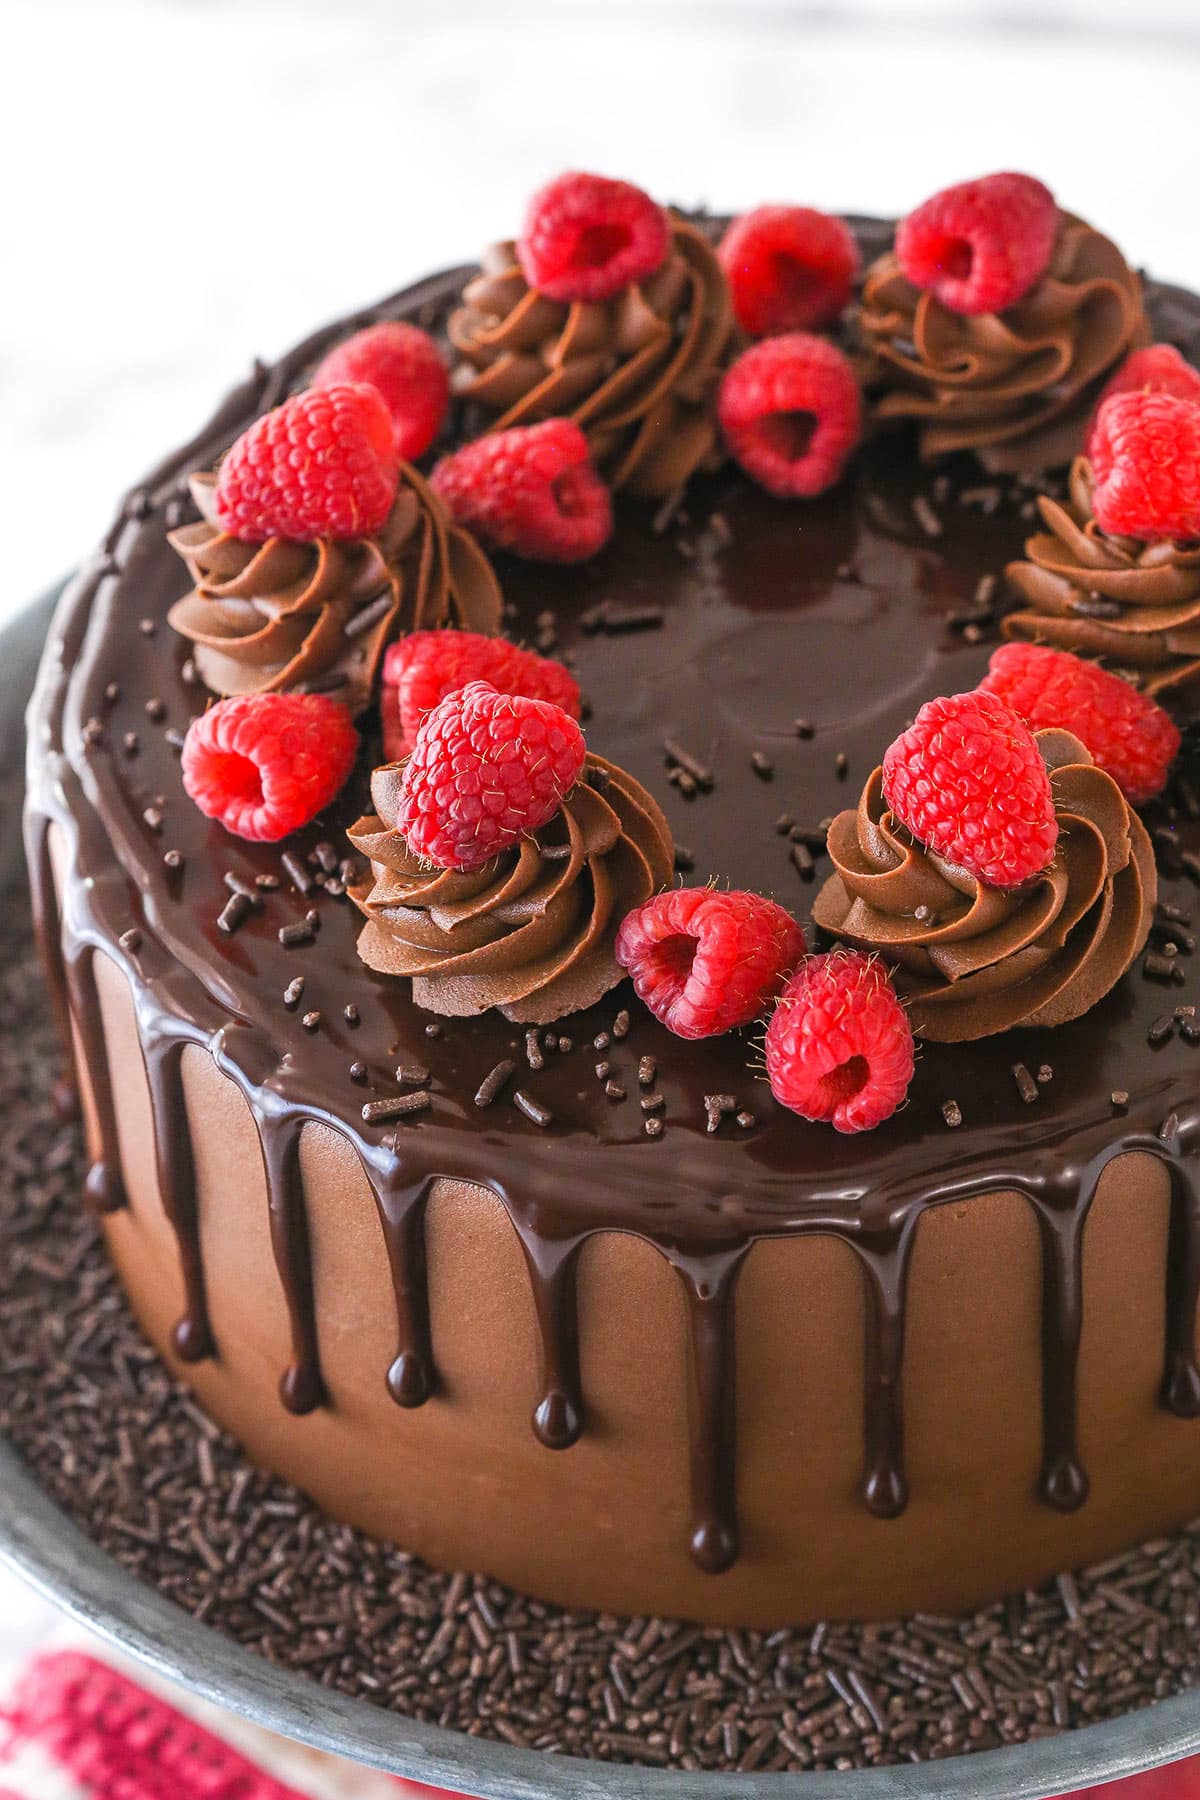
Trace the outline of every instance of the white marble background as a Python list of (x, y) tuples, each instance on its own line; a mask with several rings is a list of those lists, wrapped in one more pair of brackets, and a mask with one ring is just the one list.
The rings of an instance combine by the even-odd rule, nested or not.
[[(189, 433), (257, 351), (271, 356), (315, 324), (476, 248), (516, 224), (523, 198), (542, 178), (570, 164), (631, 176), (664, 197), (736, 208), (768, 199), (900, 211), (947, 181), (1005, 165), (1030, 169), (1119, 238), (1133, 259), (1200, 286), (1196, 112), (1200, 83), (1200, 11), (1195, 0), (1033, 0), (793, 5), (767, 0), (666, 0), (643, 6), (624, 0), (418, 0), (0, 0), (0, 520), (4, 528), (0, 622), (87, 551), (104, 527), (116, 498), (158, 454)], [(0, 1672), (45, 1631), (52, 1613), (0, 1571)]]

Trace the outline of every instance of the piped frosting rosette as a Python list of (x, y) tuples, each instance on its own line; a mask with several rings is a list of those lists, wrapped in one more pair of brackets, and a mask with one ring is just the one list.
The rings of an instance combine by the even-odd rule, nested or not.
[(1088, 459), (1079, 456), (1072, 465), (1068, 498), (1064, 503), (1041, 496), (1038, 503), (1045, 531), (1031, 537), (1025, 545), (1025, 560), (1008, 564), (1005, 577), (1026, 606), (1007, 616), (1002, 625), (1006, 637), (1041, 642), (1079, 654), (1098, 657), (1130, 671), (1143, 689), (1154, 694), (1200, 676), (1200, 544), (1150, 543), (1104, 533), (1093, 517), (1093, 475)]
[(528, 285), (512, 241), (492, 246), (449, 322), (449, 335), (460, 362), (451, 379), (456, 392), (493, 413), (496, 430), (532, 424), (556, 415), (574, 419), (586, 433), (594, 459), (611, 486), (646, 496), (667, 495), (713, 457), (716, 449), (715, 391), (735, 326), (728, 286), (712, 246), (697, 228), (676, 219), (667, 256), (659, 269), (605, 301), (555, 302)]
[(912, 421), (918, 428), (921, 458), (928, 461), (956, 451), (971, 450), (993, 472), (1026, 472), (1065, 465), (1081, 449), (1086, 423), (1103, 381), (1132, 347), (1147, 339), (1140, 279), (1114, 243), (1083, 220), (1061, 212), (1049, 265), (1030, 293), (1003, 312), (968, 315), (952, 311), (930, 291), (922, 291), (906, 278), (893, 251), (881, 256), (866, 274), (860, 317), (861, 336), (874, 366), (867, 372), (879, 421)]
[(357, 850), (371, 861), (371, 879), (350, 891), (366, 918), (359, 940), (359, 954), (368, 966), (384, 974), (411, 977), (415, 1004), (445, 1016), (470, 1016), (495, 1007), (516, 1023), (545, 1025), (594, 1003), (625, 977), (614, 951), (616, 930), (625, 916), (672, 880), (673, 844), (667, 820), (648, 792), (630, 774), (594, 755), (588, 755), (583, 774), (549, 823), (479, 869), (470, 872), (432, 867), (413, 854), (395, 827), (405, 763), (392, 763), (374, 771), (371, 788), (375, 814), (360, 819), (348, 833)]
[(387, 644), (403, 632), (452, 623), (488, 635), (499, 629), (502, 597), (492, 566), (473, 538), (453, 524), (444, 506), (415, 469), (402, 464), (396, 499), (380, 531), (362, 539), (296, 541), (274, 536), (261, 543), (244, 542), (222, 528), (215, 507), (216, 477), (207, 473), (193, 475), (190, 486), (202, 519), (170, 533), (170, 542), (186, 562), (195, 587), (170, 610), (169, 622), (192, 643), (198, 672), (210, 690), (225, 695), (319, 687), (358, 711), (370, 701), (378, 665)]
[(813, 921), (842, 941), (879, 953), (892, 969), (916, 1031), (932, 1041), (954, 1042), (984, 1037), (1018, 1026), (1058, 1026), (1087, 1012), (1110, 990), (1145, 945), (1158, 887), (1149, 835), (1113, 780), (1095, 765), (1083, 744), (1066, 730), (1045, 730), (1034, 734), (1049, 774), (1059, 833), (1054, 860), (1042, 874), (1015, 889), (994, 888), (922, 847), (885, 805), (879, 768), (868, 780), (857, 806), (834, 819), (827, 842), (835, 870), (816, 897)]

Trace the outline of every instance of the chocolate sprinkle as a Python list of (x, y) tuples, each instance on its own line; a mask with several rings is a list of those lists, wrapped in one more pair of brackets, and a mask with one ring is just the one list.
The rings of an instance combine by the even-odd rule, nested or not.
[(235, 892), (231, 894), (217, 919), (218, 928), (224, 933), (230, 935), (236, 932), (249, 916), (252, 909), (251, 902), (244, 893)]
[(516, 1062), (510, 1059), (505, 1059), (496, 1064), (481, 1083), (476, 1093), (474, 1102), (477, 1107), (484, 1108), (491, 1106), (500, 1095), (516, 1070)]
[(343, 636), (351, 642), (370, 630), (386, 616), (395, 604), (390, 589), (356, 612), (346, 623), (343, 628)]
[(1039, 1091), (1037, 1083), (1024, 1063), (1018, 1062), (1012, 1065), (1012, 1074), (1020, 1097), (1024, 1103), (1029, 1104), (1035, 1101), (1038, 1097)]
[(813, 879), (815, 871), (815, 864), (813, 856), (806, 843), (800, 841), (792, 844), (790, 852), (791, 860), (802, 880), (809, 881)]
[(281, 928), (278, 932), (278, 941), (285, 947), (297, 947), (311, 944), (316, 936), (313, 927), (307, 920), (300, 920)]
[(292, 852), (288, 851), (283, 853), (280, 859), (284, 872), (300, 894), (305, 896), (312, 892), (313, 884), (312, 879), (304, 863)]
[(431, 1096), (427, 1090), (418, 1090), (411, 1093), (391, 1098), (372, 1101), (362, 1105), (361, 1114), (365, 1123), (377, 1124), (418, 1113), (429, 1108), (431, 1104)]
[(681, 770), (703, 791), (711, 791), (714, 785), (714, 776), (712, 770), (672, 737), (663, 737), (663, 748), (667, 762)]
[(553, 1115), (549, 1109), (538, 1102), (523, 1089), (517, 1089), (513, 1096), (514, 1104), (530, 1122), (543, 1129), (552, 1122)]

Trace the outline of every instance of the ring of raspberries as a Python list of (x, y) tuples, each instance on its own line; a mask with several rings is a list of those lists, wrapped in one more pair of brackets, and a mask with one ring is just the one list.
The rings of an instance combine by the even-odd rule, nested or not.
[[(613, 951), (646, 1009), (677, 1037), (692, 1040), (738, 1031), (765, 1017), (765, 1069), (774, 1100), (801, 1117), (852, 1133), (882, 1124), (904, 1101), (914, 1074), (913, 1031), (886, 965), (843, 946), (812, 955), (793, 913), (764, 895), (709, 886), (658, 892), (615, 923)], [(882, 755), (882, 795), (898, 826), (944, 865), (951, 883), (1012, 891), (1052, 868), (1060, 828), (1050, 778), (1034, 732), (1069, 729), (1134, 805), (1162, 793), (1182, 740), (1170, 715), (1128, 681), (1093, 662), (1040, 644), (1005, 643), (974, 691), (931, 699)], [(448, 628), (412, 631), (387, 647), (380, 684), (384, 753), (401, 767), (397, 828), (413, 855), (437, 869), (476, 872), (549, 824), (588, 768), (580, 684), (564, 665), (500, 637)], [(728, 453), (757, 484), (781, 499), (814, 498), (839, 481), (863, 434), (863, 402), (856, 365), (821, 329), (833, 325), (850, 300), (860, 264), (856, 240), (844, 221), (804, 206), (760, 206), (730, 224), (716, 251), (743, 336), (709, 400)], [(215, 510), (223, 528), (246, 544), (363, 539), (379, 532), (395, 503), (401, 460), (422, 456), (443, 431), (451, 385), (436, 339), (409, 323), (384, 319), (337, 342), (312, 373), (311, 385), (251, 423), (217, 468)], [(360, 743), (348, 710), (321, 693), (267, 692), (221, 699), (191, 723), (182, 747), (182, 784), (201, 812), (248, 841), (278, 841), (313, 821), (350, 778)], [(597, 556), (613, 532), (613, 502), (591, 454), (604, 429), (559, 416), (469, 439), (436, 465), (430, 483), (458, 525), (511, 556), (566, 564)], [(567, 173), (533, 196), (516, 253), (538, 319), (558, 307), (580, 355), (634, 330), (648, 297), (627, 291), (663, 270), (673, 243), (670, 215), (640, 188), (593, 174)], [(1086, 434), (1098, 530), (1141, 545), (1200, 540), (1200, 376), (1170, 344), (1133, 350), (1104, 385)], [(1061, 216), (1051, 191), (1026, 175), (1003, 173), (943, 189), (900, 221), (894, 257), (907, 280), (959, 314), (1005, 313), (1034, 290), (1050, 266)]]

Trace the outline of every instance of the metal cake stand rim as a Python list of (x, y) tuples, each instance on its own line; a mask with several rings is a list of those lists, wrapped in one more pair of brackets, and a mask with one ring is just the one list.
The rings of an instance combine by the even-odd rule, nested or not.
[[(410, 1719), (327, 1688), (298, 1672), (275, 1665), (202, 1622), (112, 1559), (45, 1494), (14, 1448), (0, 1436), (0, 1559), (68, 1615), (163, 1678), (280, 1735), (400, 1775), (489, 1800), (729, 1800), (1037, 1800), (1146, 1771), (1200, 1752), (1200, 1691), (1183, 1693), (1128, 1715), (1025, 1744), (943, 1760), (841, 1773), (693, 1773), (582, 1759), (520, 1748)], [(20, 716), (63, 581), (0, 632), (0, 665), (9, 675), (0, 703), (0, 754), (7, 762), (22, 739)]]

